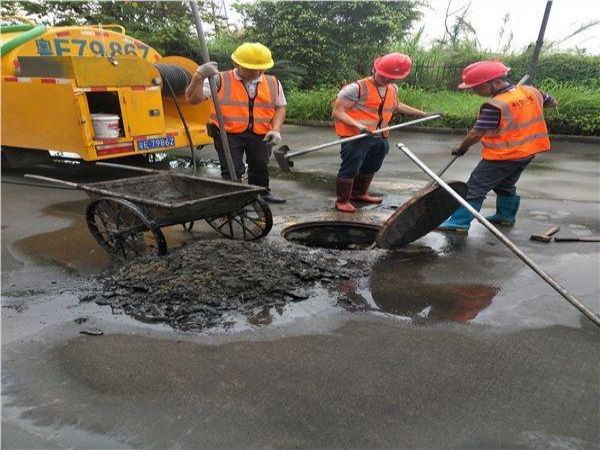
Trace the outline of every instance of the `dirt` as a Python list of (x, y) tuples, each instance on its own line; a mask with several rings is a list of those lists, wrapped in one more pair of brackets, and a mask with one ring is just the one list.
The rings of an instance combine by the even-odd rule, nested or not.
[(341, 259), (338, 251), (316, 250), (290, 244), (276, 247), (272, 244), (223, 240), (198, 241), (171, 252), (165, 256), (150, 256), (133, 261), (104, 274), (98, 281), (100, 288), (94, 293), (81, 297), (81, 301), (93, 301), (102, 305), (110, 305), (114, 312), (123, 312), (137, 319), (148, 322), (163, 322), (179, 330), (199, 331), (215, 325), (227, 323), (224, 317), (228, 312), (235, 311), (250, 316), (265, 307), (281, 307), (290, 302), (297, 302), (310, 298), (317, 284), (334, 290), (341, 281), (367, 275), (366, 264), (356, 260)]

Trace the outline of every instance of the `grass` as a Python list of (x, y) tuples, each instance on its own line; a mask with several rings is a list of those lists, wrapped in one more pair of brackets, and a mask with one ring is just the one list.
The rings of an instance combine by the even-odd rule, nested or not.
[[(559, 134), (588, 135), (600, 136), (600, 89), (547, 80), (542, 83), (541, 88), (556, 97), (560, 105), (555, 109), (546, 111), (546, 120), (551, 133)], [(471, 127), (475, 120), (480, 106), (484, 102), (483, 98), (466, 92), (448, 91), (427, 91), (422, 89), (405, 86), (400, 89), (399, 96), (400, 101), (414, 107), (430, 112), (442, 112), (445, 116), (439, 120), (428, 122), (426, 126), (438, 126), (459, 129), (466, 129)], [(288, 94), (288, 118), (303, 121), (313, 120), (330, 121), (333, 101), (338, 92), (337, 88), (325, 87), (309, 91), (293, 91)]]

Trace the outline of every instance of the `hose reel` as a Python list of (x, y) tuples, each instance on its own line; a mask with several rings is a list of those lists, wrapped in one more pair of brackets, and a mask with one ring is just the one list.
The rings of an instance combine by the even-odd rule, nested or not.
[(172, 94), (168, 87), (169, 83), (172, 88), (175, 95), (179, 95), (183, 94), (190, 83), (193, 76), (184, 68), (175, 64), (157, 63), (154, 65), (159, 72), (163, 80), (162, 89), (162, 96), (168, 96)]

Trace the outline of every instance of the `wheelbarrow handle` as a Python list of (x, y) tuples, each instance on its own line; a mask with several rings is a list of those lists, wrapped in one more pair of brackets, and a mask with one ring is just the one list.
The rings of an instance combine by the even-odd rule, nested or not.
[(373, 131), (373, 133), (364, 133), (322, 144), (309, 148), (285, 154), (285, 158), (290, 158), (326, 148), (339, 144), (350, 142), (372, 135), (374, 135), (401, 128), (442, 117), (441, 115), (437, 114), (410, 121), (384, 128)]
[(161, 170), (151, 169), (138, 167), (129, 165), (112, 163), (102, 162), (97, 162), (94, 164), (106, 167), (122, 169), (138, 171), (150, 173), (157, 173), (161, 172)]
[(71, 187), (79, 189), (81, 188), (81, 184), (66, 181), (54, 178), (37, 175), (29, 174), (25, 174), (24, 177), (26, 178), (35, 179), (52, 183), (65, 185)]

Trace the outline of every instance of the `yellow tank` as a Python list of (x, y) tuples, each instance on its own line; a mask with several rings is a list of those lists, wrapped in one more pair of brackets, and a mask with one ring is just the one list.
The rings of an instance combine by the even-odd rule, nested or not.
[(193, 61), (180, 57), (163, 57), (151, 47), (125, 34), (125, 30), (120, 25), (55, 27), (25, 23), (2, 27), (0, 38), (1, 70), (1, 138), (3, 150), (48, 150), (73, 153), (88, 161), (166, 151), (189, 146), (189, 142), (174, 100), (168, 88), (167, 82), (176, 90), (175, 96), (189, 129), (194, 147), (200, 146), (213, 142), (206, 132), (210, 114), (210, 102), (206, 101), (199, 105), (186, 105), (183, 90), (197, 66)]

